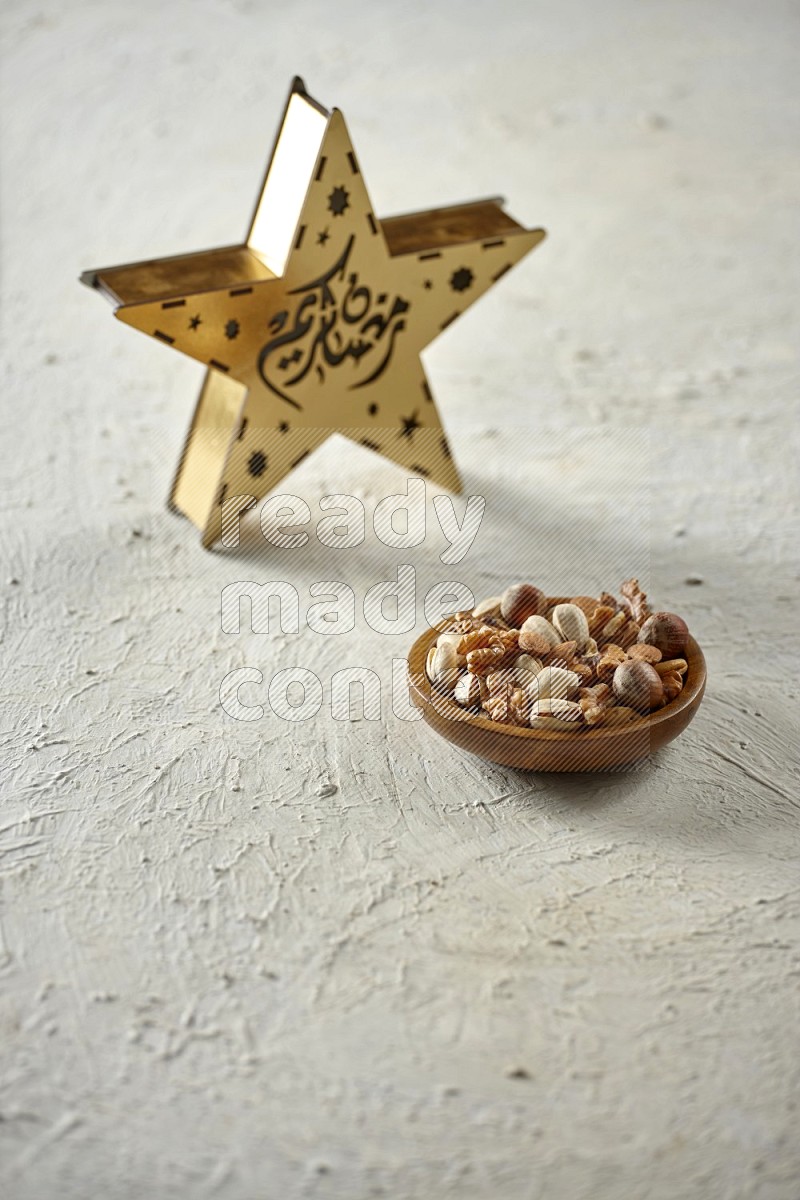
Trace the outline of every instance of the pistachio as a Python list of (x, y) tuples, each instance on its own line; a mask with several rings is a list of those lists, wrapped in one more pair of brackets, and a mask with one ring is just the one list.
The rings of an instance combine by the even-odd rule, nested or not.
[(689, 630), (684, 620), (675, 614), (667, 612), (656, 612), (642, 624), (638, 637), (639, 642), (657, 647), (665, 660), (678, 658), (684, 655), (688, 644)]
[(481, 682), (478, 677), (466, 671), (458, 680), (453, 693), (454, 698), (459, 705), (468, 708), (479, 707), (481, 702)]
[(428, 679), (432, 682), (434, 681), (434, 673), (433, 664), (437, 648), (434, 643), (428, 650), (426, 658), (426, 666), (425, 668)]
[(524, 644), (534, 637), (544, 639), (551, 648), (563, 641), (561, 636), (552, 624), (542, 615), (532, 615), (525, 620), (520, 630), (520, 647), (524, 650), (533, 648)]
[(436, 646), (432, 662), (432, 672), (433, 682), (443, 691), (452, 693), (458, 678), (458, 657), (455, 646), (450, 642), (444, 642)]
[(483, 600), (476, 606), (472, 613), (473, 617), (480, 620), (500, 614), (502, 596), (497, 595)]
[(518, 655), (514, 662), (514, 667), (518, 670), (529, 672), (533, 675), (537, 675), (543, 670), (543, 663), (538, 659), (526, 653)]
[(441, 633), (437, 639), (436, 646), (440, 647), (446, 644), (451, 645), (456, 652), (457, 656), (457, 660), (456, 665), (463, 669), (466, 665), (466, 656), (458, 652), (458, 648), (463, 638), (463, 634), (459, 632), (448, 632)]
[(570, 603), (556, 605), (552, 617), (553, 624), (561, 635), (560, 641), (572, 641), (576, 642), (578, 650), (582, 652), (589, 639), (589, 631), (588, 622), (585, 612), (578, 605)]
[(615, 670), (612, 684), (614, 693), (621, 704), (645, 713), (660, 707), (664, 701), (664, 691), (659, 674), (651, 664), (638, 660), (629, 660), (620, 664)]
[(501, 600), (501, 615), (513, 628), (520, 628), (527, 618), (533, 615), (545, 613), (547, 606), (547, 599), (541, 590), (528, 583), (518, 583), (509, 586), (503, 594)]
[(541, 700), (553, 698), (566, 699), (576, 693), (580, 685), (578, 674), (561, 667), (551, 666), (545, 668), (536, 676), (537, 698)]
[(578, 703), (559, 698), (540, 700), (532, 706), (530, 717), (530, 724), (532, 728), (570, 731), (579, 726), (582, 720), (582, 712)]

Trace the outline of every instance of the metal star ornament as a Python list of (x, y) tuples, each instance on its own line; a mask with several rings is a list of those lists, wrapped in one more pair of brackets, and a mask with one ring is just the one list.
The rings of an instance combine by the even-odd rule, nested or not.
[(220, 538), (225, 520), (262, 498), (331, 433), (340, 432), (416, 474), (457, 492), (461, 485), (420, 359), (421, 351), (546, 236), (543, 229), (524, 229), (493, 199), (383, 219), (375, 216), (341, 112), (320, 107), (297, 77), (293, 83), (252, 222), (244, 242), (203, 252), (84, 272), (82, 281), (107, 296), (120, 320), (203, 363), (208, 368), (172, 490), (170, 504), (197, 525), (207, 548)]

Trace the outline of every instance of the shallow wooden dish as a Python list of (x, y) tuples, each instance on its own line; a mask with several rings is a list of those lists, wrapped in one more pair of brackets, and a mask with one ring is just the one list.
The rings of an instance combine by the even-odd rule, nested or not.
[(425, 666), (429, 648), (448, 624), (446, 620), (440, 627), (427, 630), (413, 645), (408, 657), (409, 690), (412, 702), (421, 709), (426, 722), (444, 738), (481, 757), (506, 765), (533, 771), (564, 772), (589, 772), (623, 767), (644, 758), (677, 737), (691, 721), (703, 698), (706, 680), (706, 667), (703, 653), (694, 639), (690, 638), (685, 657), (688, 664), (683, 690), (674, 701), (654, 713), (624, 727), (584, 729), (577, 733), (534, 730), (530, 728), (501, 726), (485, 717), (467, 714), (452, 698), (443, 695), (433, 688), (426, 675)]

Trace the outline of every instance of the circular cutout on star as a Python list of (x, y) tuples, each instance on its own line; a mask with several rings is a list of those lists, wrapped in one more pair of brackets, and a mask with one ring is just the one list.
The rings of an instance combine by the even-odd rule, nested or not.
[(255, 451), (249, 458), (247, 466), (248, 473), (253, 477), (260, 477), (266, 469), (267, 465), (267, 459), (265, 454), (260, 451)]
[(335, 216), (342, 215), (349, 206), (349, 195), (345, 188), (341, 186), (335, 186), (328, 199), (328, 210)]
[(472, 285), (474, 278), (472, 271), (466, 267), (461, 267), (452, 274), (450, 281), (450, 285), (453, 290), (457, 292), (462, 292), (468, 289)]
[(238, 320), (232, 319), (226, 323), (225, 330), (225, 335), (227, 339), (232, 340), (236, 338), (240, 331), (240, 326)]

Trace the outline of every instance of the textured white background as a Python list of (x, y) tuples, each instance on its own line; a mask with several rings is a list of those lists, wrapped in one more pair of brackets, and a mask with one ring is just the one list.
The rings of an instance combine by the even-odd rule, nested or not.
[[(0, 812), (0, 1177), (8, 1200), (311, 1197), (794, 1200), (798, 1196), (798, 954), (797, 567), (798, 13), (794, 3), (535, 0), (531, 4), (159, 1), (2, 4), (3, 614), (3, 800)], [(469, 490), (487, 496), (487, 520), (457, 576), (483, 594), (520, 575), (554, 591), (590, 591), (638, 573), (659, 605), (683, 612), (708, 655), (708, 697), (690, 730), (645, 768), (602, 778), (527, 776), (472, 760), (386, 710), (383, 721), (237, 724), (220, 711), (217, 688), (228, 670), (246, 663), (270, 677), (283, 665), (373, 665), (384, 675), (411, 638), (222, 635), (219, 595), (225, 582), (254, 579), (347, 579), (358, 594), (412, 560), (422, 587), (454, 573), (440, 564), (441, 535), (404, 554), (372, 541), (357, 551), (258, 552), (253, 538), (235, 558), (203, 554), (194, 531), (162, 507), (202, 370), (115, 322), (100, 298), (77, 286), (80, 269), (235, 242), (244, 232), (291, 74), (300, 72), (321, 102), (343, 107), (379, 214), (504, 192), (519, 220), (548, 226), (551, 238), (429, 351), (427, 367)], [(401, 471), (339, 440), (310, 459), (291, 481), (313, 507), (327, 491), (355, 491), (370, 506), (404, 484)]]

